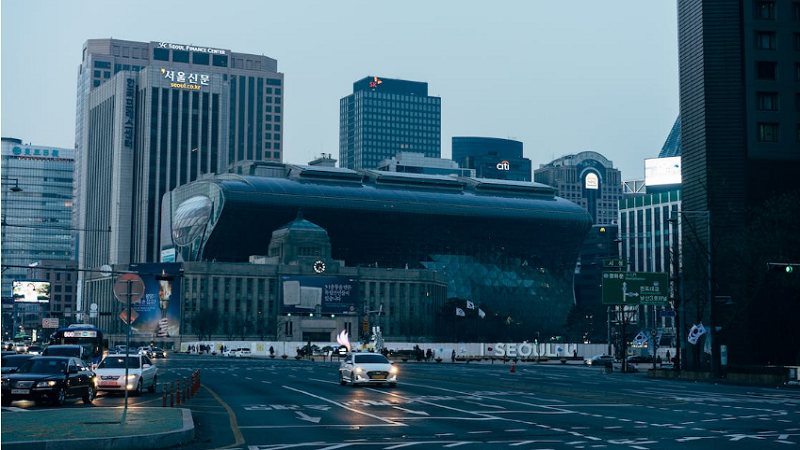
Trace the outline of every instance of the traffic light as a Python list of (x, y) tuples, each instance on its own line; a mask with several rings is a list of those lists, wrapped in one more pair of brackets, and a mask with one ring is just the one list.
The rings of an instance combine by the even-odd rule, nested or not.
[(796, 270), (800, 270), (800, 263), (768, 263), (768, 272), (778, 272), (782, 273), (791, 274)]

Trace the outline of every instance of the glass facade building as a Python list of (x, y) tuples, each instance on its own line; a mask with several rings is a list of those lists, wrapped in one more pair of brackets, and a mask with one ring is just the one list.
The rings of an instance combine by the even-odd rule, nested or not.
[(390, 159), (400, 152), (420, 153), (429, 158), (441, 158), (441, 98), (428, 96), (428, 83), (376, 77), (372, 76), (361, 79), (353, 84), (353, 93), (340, 100), (340, 142), (339, 146), (340, 166), (351, 169), (374, 169), (384, 160)]
[(448, 300), (471, 301), (488, 313), (511, 318), (521, 338), (537, 331), (545, 335), (558, 335), (574, 302), (573, 273), (580, 245), (592, 222), (585, 210), (554, 195), (554, 189), (535, 183), (420, 175), (304, 166), (287, 166), (287, 177), (219, 176), (212, 180), (200, 180), (173, 190), (162, 217), (172, 219), (162, 225), (162, 230), (173, 230), (171, 235), (162, 235), (162, 249), (175, 248), (180, 261), (201, 261), (246, 262), (251, 255), (267, 255), (271, 232), (291, 221), (301, 209), (305, 218), (328, 231), (332, 258), (352, 267), (373, 267), (389, 271), (424, 270), (445, 275)]
[(502, 179), (520, 181), (531, 181), (531, 161), (523, 156), (523, 142), (507, 139), (484, 137), (452, 137), (452, 159), (464, 168), (474, 169), (478, 178)]
[[(72, 202), (74, 149), (25, 144), (19, 139), (2, 138), (2, 232), (1, 245), (3, 269), (2, 274), (2, 296), (4, 309), (14, 307), (10, 302), (13, 280), (30, 279), (29, 265), (43, 261), (72, 261), (75, 256), (75, 248), (72, 236)], [(58, 310), (74, 305), (74, 284), (63, 285), (64, 292), (58, 292)], [(10, 327), (4, 322), (4, 331), (9, 331)], [(51, 298), (56, 301), (55, 292), (51, 292)], [(17, 324), (27, 324), (24, 320)]]

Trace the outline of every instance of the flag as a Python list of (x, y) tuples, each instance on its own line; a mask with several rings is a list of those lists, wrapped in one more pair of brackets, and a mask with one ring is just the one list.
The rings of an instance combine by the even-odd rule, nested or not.
[(639, 332), (634, 339), (633, 338), (632, 344), (636, 346), (640, 346), (644, 345), (647, 341), (648, 339), (646, 336), (644, 332)]
[(460, 316), (463, 317), (466, 315), (464, 310), (460, 308), (456, 307), (456, 316)]
[(689, 342), (694, 345), (696, 344), (699, 337), (703, 335), (706, 331), (702, 323), (697, 324), (699, 325), (694, 325), (690, 330), (687, 338)]
[(473, 302), (468, 300), (466, 302), (466, 307), (469, 309), (475, 309), (475, 306)]
[(483, 319), (484, 318), (486, 314), (479, 308), (478, 309), (478, 314), (481, 319)]
[(506, 322), (509, 326), (512, 322), (513, 324), (513, 319), (509, 316), (506, 320)]
[(706, 337), (704, 347), (704, 352), (710, 355), (712, 354), (712, 349), (711, 344), (712, 346), (711, 340), (711, 336), (709, 333)]

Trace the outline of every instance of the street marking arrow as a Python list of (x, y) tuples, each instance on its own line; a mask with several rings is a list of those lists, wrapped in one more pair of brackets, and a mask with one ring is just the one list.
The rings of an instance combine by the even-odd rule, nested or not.
[(427, 416), (429, 415), (427, 412), (423, 411), (417, 411), (404, 408), (396, 406), (394, 406), (394, 408), (399, 410), (407, 412), (413, 414), (423, 415)]
[(312, 417), (302, 412), (298, 411), (295, 412), (298, 414), (298, 419), (308, 421), (314, 423), (319, 423), (321, 419), (321, 417)]

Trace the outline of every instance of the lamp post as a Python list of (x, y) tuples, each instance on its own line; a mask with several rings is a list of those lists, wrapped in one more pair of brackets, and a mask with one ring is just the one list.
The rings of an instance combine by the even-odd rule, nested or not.
[[(710, 355), (710, 365), (712, 377), (717, 378), (719, 375), (719, 355), (717, 350), (716, 333), (714, 310), (713, 279), (711, 227), (711, 210), (700, 211), (680, 210), (675, 212), (679, 215), (696, 215), (705, 216), (706, 222), (706, 247), (705, 251), (706, 265), (706, 300), (708, 305), (709, 317), (709, 334), (711, 354)], [(669, 221), (673, 223), (677, 222), (677, 218), (670, 218)]]

